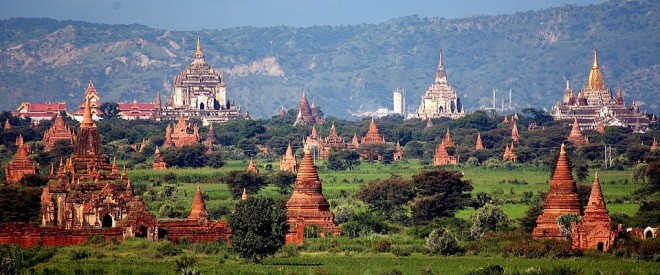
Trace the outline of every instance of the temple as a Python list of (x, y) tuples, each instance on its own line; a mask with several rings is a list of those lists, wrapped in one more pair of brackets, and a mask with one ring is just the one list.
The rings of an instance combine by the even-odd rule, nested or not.
[(444, 141), (442, 141), (436, 148), (434, 152), (434, 160), (433, 162), (434, 166), (453, 165), (458, 164), (459, 160), (459, 156), (450, 156), (447, 151), (446, 148)]
[(166, 163), (164, 158), (162, 155), (158, 146), (156, 146), (154, 153), (154, 159), (153, 164), (152, 166), (153, 170), (163, 171), (167, 170), (167, 163)]
[(403, 150), (399, 140), (397, 140), (397, 143), (395, 148), (395, 152), (393, 154), (393, 159), (396, 160), (401, 160), (403, 157)]
[(631, 128), (641, 132), (647, 130), (650, 121), (644, 114), (640, 112), (637, 105), (633, 102), (631, 106), (626, 106), (623, 98), (623, 94), (619, 89), (616, 99), (613, 97), (612, 93), (605, 85), (598, 60), (598, 52), (594, 48), (593, 59), (593, 64), (590, 71), (587, 83), (583, 90), (579, 89), (577, 100), (567, 80), (562, 102), (553, 106), (551, 114), (554, 120), (567, 120), (577, 118), (580, 128), (585, 129), (597, 129), (602, 122), (606, 126), (619, 126)]
[(317, 124), (323, 124), (324, 120), (322, 116), (317, 109), (314, 102), (312, 104), (310, 108), (310, 106), (305, 93), (303, 93), (297, 110), (297, 117), (295, 123), (294, 121), (294, 125)]
[(304, 227), (315, 226), (322, 237), (328, 232), (335, 236), (339, 234), (340, 228), (334, 223), (334, 216), (330, 209), (330, 204), (325, 198), (322, 193), (322, 185), (311, 155), (308, 151), (305, 151), (294, 185), (293, 193), (286, 205), (287, 209), (288, 222), (292, 226), (286, 237), (287, 243), (293, 243), (302, 244), (304, 235)]
[(288, 146), (285, 153), (282, 157), (280, 163), (280, 171), (287, 171), (293, 173), (297, 173), (298, 169), (298, 165), (291, 146), (291, 143), (289, 142)]
[(363, 138), (362, 138), (360, 143), (361, 145), (374, 144), (384, 145), (386, 142), (384, 137), (380, 135), (379, 131), (373, 117), (372, 118), (372, 119), (369, 126), (368, 131)]
[(49, 151), (54, 148), (56, 142), (60, 140), (65, 140), (69, 144), (74, 144), (75, 140), (75, 136), (72, 129), (69, 129), (64, 122), (62, 116), (58, 113), (55, 118), (54, 125), (53, 123), (52, 127), (45, 131), (42, 141), (44, 142), (45, 151)]
[(576, 146), (580, 146), (589, 144), (589, 142), (588, 137), (584, 136), (581, 131), (577, 118), (575, 118), (572, 127), (571, 131), (568, 137), (567, 138), (568, 141), (573, 143)]
[(503, 156), (503, 161), (509, 161), (516, 162), (517, 160), (517, 155), (514, 151), (514, 144), (513, 141), (509, 147), (509, 144), (507, 142)]
[(34, 174), (37, 172), (37, 168), (35, 164), (29, 159), (28, 155), (28, 151), (23, 141), (22, 136), (19, 136), (19, 142), (17, 152), (15, 157), (5, 168), (5, 179), (7, 184), (16, 184), (20, 182), (24, 175), (30, 174)]
[(205, 124), (215, 122), (223, 122), (241, 117), (240, 109), (228, 100), (225, 80), (221, 74), (206, 62), (201, 46), (201, 41), (198, 37), (196, 50), (191, 65), (174, 78), (173, 91), (171, 98), (166, 106), (161, 106), (160, 102), (156, 102), (157, 106), (154, 114), (158, 119), (173, 120), (183, 115), (190, 117), (195, 117), (202, 120)]
[(478, 134), (475, 145), (475, 151), (483, 150), (485, 149), (482, 143), (482, 140), (479, 132)]
[(14, 116), (22, 118), (30, 118), (32, 124), (39, 124), (39, 121), (50, 120), (58, 115), (63, 112), (66, 113), (66, 103), (64, 102), (52, 103), (48, 102), (44, 103), (36, 103), (22, 102), (13, 114)]
[(572, 248), (581, 250), (594, 249), (601, 251), (609, 251), (613, 245), (617, 232), (611, 229), (611, 222), (602, 192), (600, 184), (598, 180), (598, 175), (596, 172), (589, 199), (580, 224), (572, 224)]
[(537, 217), (536, 225), (531, 236), (536, 239), (542, 238), (549, 239), (563, 239), (564, 237), (561, 233), (556, 219), (563, 214), (571, 213), (581, 215), (582, 211), (582, 207), (578, 198), (576, 184), (572, 176), (564, 144), (561, 144), (560, 153), (556, 168), (550, 183), (550, 189), (545, 199), (543, 207), (543, 213)]
[(466, 114), (460, 100), (455, 90), (448, 84), (446, 74), (443, 63), (442, 50), (440, 51), (439, 61), (435, 76), (435, 80), (430, 86), (422, 97), (420, 105), (416, 114), (416, 118), (431, 118), (448, 117), (454, 119), (462, 117)]
[(259, 174), (259, 171), (254, 164), (253, 160), (251, 159), (246, 170), (248, 172), (254, 173), (255, 174)]
[(512, 125), (511, 138), (513, 141), (514, 142), (519, 142), (520, 138), (520, 137), (517, 125), (515, 122), (515, 120), (511, 120), (513, 121)]
[(193, 125), (191, 133), (189, 125), (185, 122), (185, 117), (181, 114), (177, 122), (173, 128), (168, 124), (166, 128), (166, 139), (163, 146), (166, 147), (174, 146), (177, 147), (181, 147), (199, 144), (200, 139), (199, 132), (199, 128), (197, 124)]
[(455, 144), (452, 139), (451, 136), (449, 129), (447, 129), (443, 142), (446, 147), (451, 147), (455, 146)]
[(85, 91), (84, 102), (78, 106), (78, 110), (72, 115), (74, 119), (80, 122), (84, 119), (84, 111), (86, 107), (87, 101), (89, 101), (91, 115), (93, 120), (97, 121), (101, 118), (102, 112), (100, 109), (101, 104), (100, 97), (96, 89), (91, 81), (90, 81)]

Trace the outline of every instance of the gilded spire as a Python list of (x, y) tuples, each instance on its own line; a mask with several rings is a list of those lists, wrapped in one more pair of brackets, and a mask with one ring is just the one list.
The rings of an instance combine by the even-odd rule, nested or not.
[(603, 78), (601, 71), (599, 67), (597, 55), (597, 49), (594, 49), (594, 59), (590, 74), (589, 75), (588, 83), (587, 85), (587, 89), (597, 89), (604, 90), (605, 88)]

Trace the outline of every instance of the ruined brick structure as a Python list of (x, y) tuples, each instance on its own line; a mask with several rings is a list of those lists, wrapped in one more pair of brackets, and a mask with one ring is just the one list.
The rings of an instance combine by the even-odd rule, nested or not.
[(515, 143), (519, 142), (520, 138), (520, 137), (518, 129), (516, 122), (516, 120), (511, 120), (513, 121), (512, 126), (511, 138)]
[(254, 174), (259, 174), (259, 171), (254, 164), (253, 160), (251, 159), (246, 170), (247, 172), (256, 173)]
[(322, 193), (322, 185), (315, 167), (310, 153), (306, 151), (301, 162), (294, 186), (293, 193), (286, 205), (288, 220), (291, 228), (286, 237), (287, 243), (296, 243), (300, 244), (303, 242), (302, 235), (304, 227), (315, 225), (322, 237), (327, 233), (334, 235), (338, 235), (341, 229), (335, 224), (333, 213), (329, 211), (330, 205)]
[(571, 213), (581, 215), (582, 211), (582, 207), (578, 198), (576, 184), (572, 176), (571, 171), (566, 153), (564, 144), (561, 144), (560, 153), (556, 168), (550, 183), (550, 189), (545, 199), (543, 207), (543, 213), (537, 217), (537, 224), (532, 233), (532, 237), (536, 239), (542, 238), (549, 239), (560, 239), (564, 238), (560, 231), (557, 221), (558, 217), (564, 214)]
[(69, 129), (66, 125), (60, 113), (56, 115), (55, 121), (51, 128), (50, 128), (44, 133), (42, 141), (44, 142), (45, 151), (50, 151), (58, 140), (66, 140), (70, 144), (74, 144), (75, 140), (75, 136), (72, 129)]
[(291, 143), (289, 143), (287, 149), (285, 153), (282, 157), (280, 163), (280, 171), (287, 171), (293, 173), (297, 173), (298, 169), (298, 165), (291, 146)]
[(393, 154), (393, 159), (396, 160), (401, 160), (403, 157), (403, 150), (400, 144), (400, 142), (398, 139), (397, 142), (395, 149), (395, 152)]
[(28, 156), (28, 151), (25, 144), (24, 144), (22, 136), (19, 135), (18, 142), (18, 147), (16, 155), (14, 159), (10, 163), (5, 166), (5, 179), (7, 184), (16, 184), (20, 182), (24, 175), (31, 174), (35, 174), (37, 170), (36, 166)]
[(588, 203), (580, 223), (572, 225), (572, 248), (581, 250), (594, 249), (601, 251), (609, 251), (618, 232), (611, 230), (611, 222), (602, 192), (600, 184), (598, 180), (598, 175), (596, 172)]

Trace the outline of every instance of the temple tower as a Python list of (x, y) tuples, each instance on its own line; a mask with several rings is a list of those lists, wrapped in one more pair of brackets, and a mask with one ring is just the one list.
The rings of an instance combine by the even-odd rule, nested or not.
[(20, 182), (24, 175), (36, 173), (36, 167), (34, 163), (29, 159), (27, 149), (25, 145), (22, 141), (22, 136), (20, 136), (20, 141), (17, 152), (15, 158), (11, 162), (6, 165), (5, 170), (5, 179), (8, 184), (15, 184)]
[(363, 137), (360, 143), (363, 144), (384, 144), (386, 143), (384, 137), (382, 137), (379, 133), (377, 126), (373, 117), (370, 123), (368, 131), (365, 136), (366, 137)]
[(576, 146), (580, 146), (585, 145), (589, 143), (587, 137), (585, 137), (582, 133), (578, 123), (577, 117), (576, 117), (572, 126), (572, 130), (567, 138), (567, 140), (571, 142)]
[(204, 200), (203, 199), (200, 186), (198, 184), (195, 196), (192, 203), (191, 212), (188, 217), (188, 220), (193, 221), (195, 221), (204, 222), (209, 220), (209, 215), (206, 209)]
[(455, 146), (455, 145), (451, 137), (451, 135), (449, 129), (447, 129), (443, 142), (446, 147), (450, 147)]
[[(305, 152), (294, 185), (293, 193), (286, 205), (288, 219), (290, 224), (301, 224), (303, 227), (311, 225), (316, 225), (320, 234), (323, 235), (327, 232), (331, 232), (334, 236), (340, 232), (340, 228), (334, 223), (334, 216), (330, 209), (330, 204), (325, 198), (322, 193), (322, 185), (320, 180), (311, 155), (309, 152)], [(299, 242), (303, 240), (291, 240), (295, 242)], [(291, 226), (291, 228), (296, 228), (296, 226)], [(289, 236), (286, 240), (290, 240)]]
[(293, 156), (293, 152), (290, 141), (289, 143), (285, 153), (282, 157), (280, 163), (280, 171), (288, 171), (292, 173), (297, 173), (298, 169), (298, 166), (297, 161), (294, 155)]
[(167, 170), (167, 164), (165, 161), (163, 156), (162, 155), (158, 146), (156, 146), (154, 154), (154, 161), (152, 166), (153, 170), (156, 170), (163, 171)]
[(479, 132), (476, 140), (475, 149), (476, 151), (483, 150), (484, 150), (484, 145), (483, 147), (482, 140)]
[(85, 108), (83, 114), (83, 118), (81, 122), (79, 132), (74, 145), (74, 156), (78, 157), (91, 156), (101, 156), (101, 138), (98, 129), (93, 120), (91, 110), (90, 104), (90, 100), (86, 98), (85, 104)]
[(251, 159), (247, 168), (246, 171), (249, 172), (257, 174), (259, 174), (259, 171), (254, 164), (253, 160)]
[(446, 72), (444, 68), (442, 50), (440, 50), (439, 59), (434, 81), (429, 87), (423, 96), (420, 105), (416, 114), (418, 118), (428, 118), (449, 117), (454, 119), (465, 116), (464, 109), (458, 96), (455, 90), (448, 84)]
[(533, 238), (539, 238), (560, 239), (565, 237), (561, 235), (557, 222), (557, 218), (564, 214), (571, 213), (581, 215), (582, 208), (578, 198), (576, 184), (572, 176), (564, 144), (561, 144), (560, 153), (554, 174), (550, 183), (550, 189), (543, 204), (543, 213), (537, 217), (537, 225), (534, 229), (532, 234)]
[(47, 130), (44, 134), (42, 141), (44, 142), (45, 151), (50, 151), (58, 140), (67, 140), (70, 144), (74, 144), (75, 137), (70, 129), (66, 125), (59, 111), (56, 116), (55, 121), (52, 127)]
[(591, 249), (596, 249), (600, 251), (609, 251), (617, 234), (611, 230), (611, 221), (602, 192), (600, 184), (598, 180), (598, 175), (596, 172), (588, 203), (580, 224), (573, 224), (572, 229), (572, 238), (573, 248), (582, 250)]

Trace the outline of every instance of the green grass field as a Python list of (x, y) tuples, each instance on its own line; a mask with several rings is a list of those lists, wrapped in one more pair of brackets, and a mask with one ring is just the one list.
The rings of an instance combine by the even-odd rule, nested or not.
[[(537, 192), (549, 190), (550, 171), (546, 169), (524, 167), (511, 169), (459, 168), (465, 174), (464, 178), (470, 180), (474, 188), (473, 193), (483, 192), (497, 198), (506, 214), (513, 219), (523, 217), (529, 205), (520, 203), (526, 192), (532, 192), (534, 197), (538, 197)], [(156, 190), (161, 187), (151, 187), (155, 182), (162, 181), (167, 173), (173, 172), (177, 175), (179, 194), (174, 199), (151, 201), (147, 201), (150, 210), (156, 215), (159, 205), (165, 202), (178, 205), (188, 211), (198, 184), (202, 185), (203, 192), (208, 195), (207, 208), (211, 209), (221, 206), (231, 207), (235, 202), (231, 197), (225, 184), (219, 182), (219, 178), (231, 170), (244, 170), (247, 166), (247, 161), (228, 161), (226, 165), (219, 169), (206, 168), (194, 169), (171, 169), (166, 172), (147, 170), (133, 170), (128, 172), (132, 182), (145, 184)], [(396, 173), (407, 179), (424, 170), (417, 160), (409, 160), (388, 165), (363, 163), (355, 170), (337, 172), (325, 169), (323, 160), (317, 163), (325, 197), (331, 201), (339, 199), (342, 191), (352, 197), (361, 186), (374, 179), (385, 179)], [(641, 184), (632, 184), (630, 171), (598, 171), (601, 186), (611, 214), (621, 212), (632, 216), (637, 210), (638, 204), (631, 199), (631, 193), (641, 187)], [(273, 186), (268, 186), (256, 195), (284, 199), (289, 196), (280, 195)], [(270, 163), (275, 171), (280, 165), (274, 162), (254, 161), (263, 173), (268, 173), (264, 167)], [(468, 219), (474, 210), (470, 208), (458, 212), (457, 217)], [(594, 170), (582, 184), (591, 184), (593, 180)], [(523, 184), (510, 183), (515, 181), (527, 183)]]

